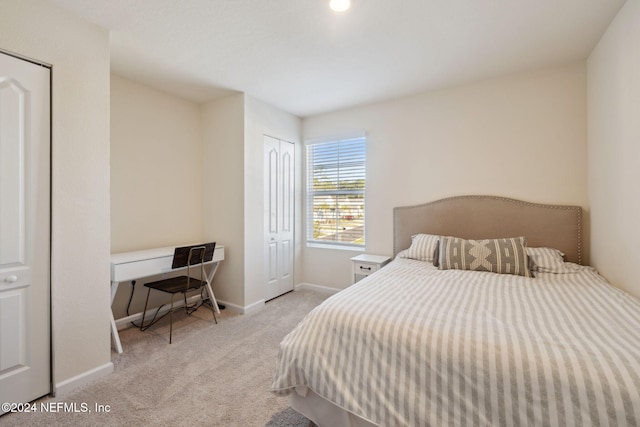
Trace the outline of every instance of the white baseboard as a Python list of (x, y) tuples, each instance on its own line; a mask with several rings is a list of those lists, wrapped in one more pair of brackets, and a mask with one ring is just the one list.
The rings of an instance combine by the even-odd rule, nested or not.
[(85, 372), (68, 379), (62, 381), (54, 384), (54, 395), (59, 396), (64, 395), (78, 388), (88, 384), (98, 379), (110, 374), (114, 371), (114, 366), (112, 362), (108, 362), (108, 363)]
[(265, 300), (263, 299), (247, 306), (245, 306), (244, 311), (245, 314), (262, 310), (265, 306)]
[(295, 285), (295, 290), (306, 289), (329, 294), (334, 294), (339, 292), (344, 289), (341, 289), (335, 288), (317, 285), (306, 283), (302, 283)]
[(219, 303), (225, 305), (226, 309), (228, 309), (236, 313), (242, 314), (246, 314), (251, 312), (258, 311), (263, 308), (265, 304), (265, 300), (263, 299), (251, 304), (245, 306), (241, 306), (222, 300), (218, 300)]
[(227, 310), (227, 309), (236, 313), (243, 314), (244, 312), (244, 307), (222, 300), (217, 300), (219, 304), (221, 304), (225, 306), (225, 310)]

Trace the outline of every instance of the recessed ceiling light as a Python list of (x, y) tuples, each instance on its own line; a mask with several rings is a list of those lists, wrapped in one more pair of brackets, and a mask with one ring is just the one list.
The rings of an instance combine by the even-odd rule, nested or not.
[(342, 12), (347, 10), (350, 6), (350, 0), (331, 0), (330, 3), (330, 8), (335, 11), (338, 12)]

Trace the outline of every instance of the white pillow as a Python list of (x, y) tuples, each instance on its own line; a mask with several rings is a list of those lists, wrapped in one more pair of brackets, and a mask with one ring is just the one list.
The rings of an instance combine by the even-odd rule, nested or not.
[(547, 247), (535, 248), (527, 247), (527, 253), (530, 259), (530, 270), (545, 273), (564, 273), (572, 271), (565, 266), (564, 257), (564, 253), (556, 249)]
[(434, 253), (437, 247), (440, 236), (427, 234), (418, 234), (413, 236), (412, 237), (412, 244), (402, 257), (429, 262), (433, 262), (434, 257)]
[(408, 258), (407, 255), (408, 249), (404, 249), (397, 253), (396, 257), (399, 258)]

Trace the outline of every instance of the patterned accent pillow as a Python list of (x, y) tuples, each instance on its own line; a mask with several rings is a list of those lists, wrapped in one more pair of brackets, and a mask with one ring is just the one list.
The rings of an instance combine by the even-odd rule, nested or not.
[(533, 277), (528, 267), (528, 258), (526, 250), (526, 237), (478, 240), (466, 240), (454, 237), (440, 237), (438, 260), (440, 270), (457, 269), (463, 270), (486, 271), (504, 274), (510, 274), (528, 277)]
[(438, 246), (438, 243), (440, 236), (427, 234), (418, 234), (413, 236), (412, 237), (412, 244), (407, 250), (403, 257), (418, 260), (430, 262), (434, 261), (434, 253)]
[(568, 269), (565, 265), (564, 258), (564, 253), (557, 249), (545, 247), (539, 248), (533, 248), (527, 247), (527, 253), (529, 256), (529, 267), (532, 272), (555, 273), (564, 273), (573, 271), (572, 269)]

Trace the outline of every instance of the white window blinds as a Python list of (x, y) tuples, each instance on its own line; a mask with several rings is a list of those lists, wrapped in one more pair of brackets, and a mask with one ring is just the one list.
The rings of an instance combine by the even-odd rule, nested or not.
[(363, 247), (365, 243), (365, 210), (366, 140), (365, 136), (325, 142), (310, 143), (306, 146), (307, 170), (307, 242), (312, 243)]

